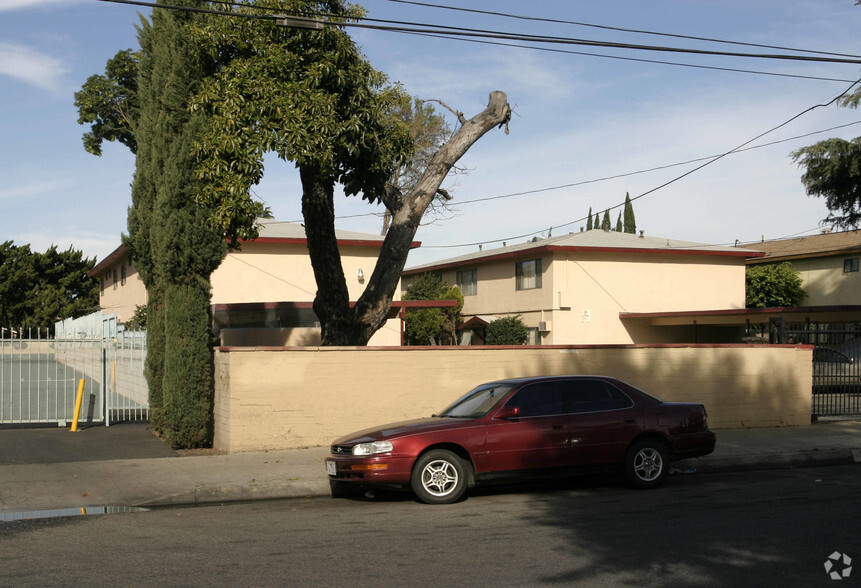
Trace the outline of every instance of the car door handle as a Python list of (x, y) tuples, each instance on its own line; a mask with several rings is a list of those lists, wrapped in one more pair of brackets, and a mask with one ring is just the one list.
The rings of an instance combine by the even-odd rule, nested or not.
[(627, 424), (634, 424), (637, 422), (636, 419), (625, 419), (624, 423), (625, 422)]
[(566, 426), (564, 425), (554, 425), (553, 424), (552, 429), (557, 430), (561, 430), (566, 428)]

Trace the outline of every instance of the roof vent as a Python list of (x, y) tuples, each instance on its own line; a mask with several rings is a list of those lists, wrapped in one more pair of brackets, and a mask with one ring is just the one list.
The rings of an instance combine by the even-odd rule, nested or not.
[(820, 234), (830, 234), (832, 231), (832, 229), (828, 228), (823, 228), (822, 230), (821, 228)]
[(644, 230), (640, 230), (639, 233), (639, 238), (643, 239), (644, 237)]

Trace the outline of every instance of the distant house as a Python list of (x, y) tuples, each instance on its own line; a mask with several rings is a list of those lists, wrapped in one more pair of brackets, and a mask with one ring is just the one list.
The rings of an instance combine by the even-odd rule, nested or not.
[[(320, 340), (319, 322), (311, 307), (317, 288), (309, 258), (304, 228), (299, 224), (265, 220), (257, 239), (241, 243), (241, 249), (229, 253), (211, 277), (212, 295), (213, 329), (224, 345), (317, 345)], [(120, 246), (87, 274), (101, 281), (100, 300), (102, 312), (116, 313), (121, 323), (130, 320), (137, 305), (147, 304), (146, 291), (125, 246)], [(344, 231), (336, 231), (350, 298), (355, 301), (361, 294), (376, 263), (383, 240), (382, 236)], [(401, 338), (401, 321), (391, 320), (372, 337), (370, 344), (382, 346), (399, 345)], [(394, 318), (401, 307), (396, 302), (390, 318)], [(412, 247), (421, 245), (415, 241)]]
[(479, 251), (462, 256), (410, 268), (403, 273), (403, 289), (424, 273), (438, 273), (445, 281), (458, 285), (464, 296), (462, 343), (481, 343), (482, 328), (497, 317), (519, 315), (530, 332), (529, 344), (615, 344), (737, 341), (740, 337), (738, 317), (731, 321), (690, 319), (695, 314), (745, 313), (745, 259), (762, 253), (733, 247), (711, 246), (655, 237), (600, 230), (591, 230)]
[(749, 247), (766, 253), (761, 257), (748, 259), (748, 265), (790, 262), (800, 273), (807, 296), (803, 303), (804, 306), (826, 306), (861, 305), (861, 272), (859, 272), (859, 259), (861, 259), (861, 231), (827, 232), (812, 236), (763, 242)]

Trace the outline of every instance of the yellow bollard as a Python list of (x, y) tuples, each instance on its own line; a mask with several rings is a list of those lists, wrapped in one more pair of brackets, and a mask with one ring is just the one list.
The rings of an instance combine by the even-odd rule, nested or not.
[(77, 394), (76, 401), (71, 429), (72, 432), (77, 432), (77, 428), (80, 411), (81, 407), (85, 381), (84, 379), (80, 379)]

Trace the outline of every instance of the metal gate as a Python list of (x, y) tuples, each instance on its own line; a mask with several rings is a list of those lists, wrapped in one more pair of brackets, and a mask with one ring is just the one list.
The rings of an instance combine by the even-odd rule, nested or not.
[(115, 316), (99, 320), (102, 333), (76, 332), (57, 327), (55, 337), (49, 337), (46, 331), (0, 328), (0, 424), (55, 424), (65, 427), (73, 418), (79, 380), (84, 380), (83, 398), (79, 419), (79, 423), (103, 423), (107, 425), (121, 421), (147, 421), (149, 417), (147, 385), (143, 374), (146, 352), (145, 333), (119, 331)]
[(812, 384), (813, 404), (812, 416), (814, 421), (821, 417), (861, 416), (861, 324), (855, 323), (827, 324), (813, 323), (791, 324), (782, 324), (778, 321), (774, 321), (771, 331), (774, 342), (810, 344), (814, 346), (813, 357), (813, 380)]

